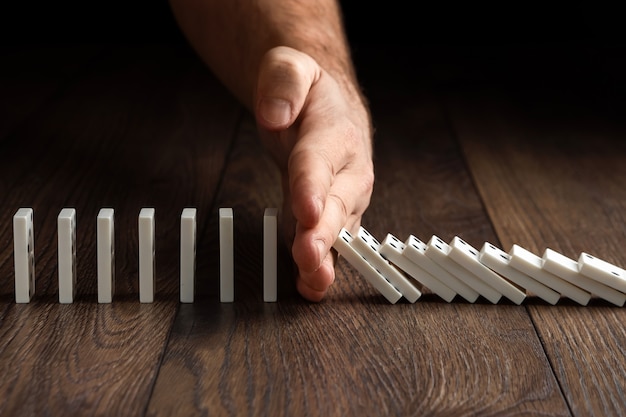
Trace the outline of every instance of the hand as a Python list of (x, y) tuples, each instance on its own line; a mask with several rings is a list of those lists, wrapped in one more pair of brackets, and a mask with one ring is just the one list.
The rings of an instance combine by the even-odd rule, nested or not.
[(276, 161), (281, 171), (283, 192), (283, 225), (288, 242), (292, 242), (292, 255), (297, 268), (296, 287), (302, 296), (311, 301), (321, 301), (335, 278), (336, 253), (331, 249), (342, 227), (354, 231), (359, 227), (362, 215), (368, 206), (373, 189), (374, 175), (372, 156), (372, 131), (369, 112), (356, 86), (346, 79), (335, 79), (308, 55), (288, 47), (276, 47), (266, 53), (260, 65), (255, 101), (255, 114), (262, 141)]

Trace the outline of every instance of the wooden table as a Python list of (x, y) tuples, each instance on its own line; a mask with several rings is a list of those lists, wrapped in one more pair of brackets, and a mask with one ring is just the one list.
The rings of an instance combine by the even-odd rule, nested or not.
[[(449, 304), (428, 291), (415, 303), (388, 304), (343, 258), (337, 266), (337, 280), (323, 303), (307, 303), (294, 292), (287, 248), (281, 249), (279, 303), (262, 302), (262, 216), (265, 207), (280, 206), (279, 174), (258, 141), (253, 120), (183, 44), (127, 46), (85, 45), (2, 49), (0, 91), (0, 415), (153, 415), (363, 416), (368, 415), (520, 415), (605, 416), (626, 414), (626, 309), (595, 299), (585, 308), (564, 298), (554, 307), (531, 295), (521, 307), (505, 300), (495, 305), (481, 298), (473, 305), (457, 297)], [(376, 128), (376, 182), (372, 202), (362, 221), (365, 228), (381, 239), (389, 232), (403, 239), (413, 234), (426, 241), (434, 234), (448, 241), (457, 235), (478, 248), (487, 241), (507, 250), (515, 243), (538, 254), (548, 247), (574, 258), (583, 250), (622, 266), (626, 265), (626, 148), (620, 75), (610, 64), (611, 53), (524, 50), (526, 55), (480, 49), (456, 53), (422, 51), (418, 58), (389, 50), (354, 48), (366, 95), (370, 97)], [(14, 303), (12, 216), (20, 206), (35, 209), (36, 295), (30, 304)], [(56, 216), (63, 207), (76, 207), (78, 228), (78, 299), (71, 305), (59, 305), (56, 262)], [(116, 294), (112, 304), (97, 304), (95, 218), (102, 206), (116, 209)], [(197, 286), (194, 304), (178, 303), (180, 213), (186, 207), (198, 208)], [(139, 304), (137, 216), (142, 207), (156, 208), (156, 302)], [(218, 208), (234, 208), (236, 302), (219, 303)]]

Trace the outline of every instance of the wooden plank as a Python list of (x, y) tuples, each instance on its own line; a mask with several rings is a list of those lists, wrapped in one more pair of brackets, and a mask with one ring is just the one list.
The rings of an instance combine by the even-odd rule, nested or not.
[[(281, 195), (278, 174), (258, 142), (251, 118), (244, 120), (211, 220), (211, 260), (202, 301), (180, 308), (147, 412), (151, 415), (233, 415), (420, 415), (531, 414), (570, 415), (525, 307), (506, 303), (496, 306), (486, 303), (470, 304), (458, 301), (448, 304), (428, 294), (414, 304), (403, 302), (392, 306), (344, 261), (339, 262), (337, 279), (324, 302), (317, 304), (307, 303), (293, 293), (288, 257), (279, 259), (283, 293), (276, 304), (262, 303), (262, 215), (264, 207), (276, 204)], [(407, 92), (405, 83), (400, 90), (370, 92), (377, 122), (377, 183), (371, 206), (364, 219), (364, 225), (378, 237), (390, 231), (400, 236), (438, 234), (447, 239), (459, 233), (471, 243), (495, 238), (491, 227), (433, 97), (426, 98), (422, 91)], [(234, 304), (219, 304), (217, 293), (219, 270), (217, 263), (217, 207), (234, 207), (236, 284)]]
[[(159, 46), (121, 49), (111, 54), (88, 76), (72, 85), (14, 134), (11, 147), (0, 154), (0, 191), (4, 199), (0, 212), (0, 291), (2, 295), (0, 325), (0, 415), (53, 415), (90, 414), (139, 415), (144, 412), (178, 305), (178, 236), (182, 209), (187, 206), (198, 207), (202, 229), (222, 170), (240, 107), (187, 48)], [(12, 302), (13, 282), (11, 218), (15, 210), (20, 206), (34, 207), (37, 290), (32, 304), (19, 306)], [(60, 306), (57, 299), (56, 246), (56, 216), (63, 207), (77, 208), (78, 294), (75, 304)], [(116, 209), (116, 294), (111, 305), (96, 304), (95, 218), (102, 206)], [(156, 208), (156, 292), (155, 303), (140, 305), (138, 295), (137, 217), (142, 206)]]
[[(623, 138), (626, 131), (619, 102), (599, 93), (605, 89), (590, 90), (588, 81), (576, 89), (553, 90), (534, 88), (524, 92), (509, 90), (509, 94), (474, 95), (451, 105), (451, 118), (471, 170), (502, 245), (507, 251), (514, 242), (540, 255), (549, 247), (577, 260), (580, 252), (585, 251), (622, 266), (626, 265), (626, 256), (622, 249), (626, 231), (625, 211), (626, 149)], [(626, 319), (626, 310), (598, 300), (592, 300), (589, 307), (581, 307), (564, 300), (554, 308), (538, 303), (529, 305), (529, 310), (573, 415), (623, 415), (626, 411), (623, 395), (626, 386), (626, 363), (623, 352), (626, 335), (623, 324)]]

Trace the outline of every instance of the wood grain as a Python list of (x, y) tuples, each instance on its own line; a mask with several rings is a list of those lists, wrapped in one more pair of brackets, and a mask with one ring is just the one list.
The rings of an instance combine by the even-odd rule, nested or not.
[[(614, 112), (599, 111), (597, 104), (603, 95), (595, 95), (596, 101), (585, 101), (560, 91), (542, 91), (532, 90), (507, 96), (491, 95), (456, 101), (451, 107), (451, 117), (469, 165), (504, 249), (515, 243), (541, 255), (547, 246), (576, 260), (582, 250), (622, 266), (626, 264), (626, 257), (621, 249), (626, 231), (624, 218), (626, 195), (624, 184), (626, 173), (623, 120), (612, 116), (618, 113), (619, 103), (605, 100), (601, 106), (615, 104)], [(623, 347), (626, 337), (623, 324), (626, 317), (626, 311), (598, 300), (592, 301), (590, 307), (579, 308), (563, 300), (558, 307), (531, 305), (529, 310), (573, 415), (620, 415), (626, 412), (623, 394), (625, 387), (626, 364)]]
[[(11, 147), (0, 155), (1, 194), (7, 197), (0, 209), (2, 240), (0, 267), (0, 286), (3, 299), (0, 321), (0, 365), (4, 377), (0, 383), (0, 415), (141, 415), (145, 410), (178, 305), (178, 239), (180, 213), (185, 206), (198, 207), (202, 228), (221, 174), (239, 107), (189, 50), (178, 48), (121, 48), (104, 57), (91, 74), (76, 80), (12, 135)], [(13, 301), (12, 214), (21, 206), (34, 207), (37, 292), (31, 304), (17, 306)], [(77, 208), (78, 248), (78, 295), (76, 304), (59, 305), (57, 300), (56, 247), (56, 217), (62, 207)], [(95, 218), (101, 207), (113, 207), (116, 211), (116, 294), (111, 305), (96, 304)], [(137, 216), (142, 206), (156, 208), (157, 272), (156, 303), (142, 305), (138, 302)]]

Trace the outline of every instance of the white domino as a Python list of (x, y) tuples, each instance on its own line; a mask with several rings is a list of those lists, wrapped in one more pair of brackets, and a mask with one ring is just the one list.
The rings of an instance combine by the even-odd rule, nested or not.
[(618, 306), (623, 306), (626, 301), (626, 294), (620, 292), (588, 277), (580, 273), (578, 267), (578, 263), (574, 260), (547, 247), (544, 253), (542, 260), (542, 268), (581, 288), (586, 291)]
[(509, 264), (511, 267), (531, 277), (550, 288), (558, 292), (563, 296), (568, 298), (582, 305), (587, 305), (591, 298), (591, 294), (570, 283), (558, 276), (547, 271), (542, 268), (542, 258), (518, 245), (513, 245), (509, 252), (510, 257)]
[(59, 303), (68, 304), (73, 303), (76, 293), (77, 272), (76, 271), (76, 210), (73, 208), (65, 208), (60, 211), (57, 219), (58, 267)]
[(15, 299), (16, 303), (29, 303), (35, 292), (35, 272), (34, 249), (34, 239), (33, 208), (19, 208), (13, 218), (14, 246), (14, 262), (15, 284)]
[(115, 256), (114, 233), (114, 210), (111, 208), (101, 208), (97, 217), (97, 269), (98, 291), (98, 303), (111, 303), (115, 292)]
[(196, 251), (197, 215), (197, 208), (186, 208), (182, 210), (180, 226), (180, 303), (194, 303), (195, 287)]
[(402, 255), (438, 279), (470, 303), (474, 303), (478, 298), (480, 294), (461, 280), (444, 269), (426, 255), (427, 245), (412, 234), (405, 242), (405, 246)]
[(390, 303), (395, 304), (403, 295), (378, 271), (361, 255), (353, 248), (351, 244), (353, 240), (352, 236), (345, 228), (341, 230), (339, 235), (333, 246), (341, 256), (345, 258), (361, 275), (385, 297)]
[(389, 281), (396, 287), (409, 302), (414, 303), (421, 297), (421, 291), (417, 288), (415, 283), (407, 278), (406, 275), (387, 261), (379, 252), (380, 243), (364, 228), (360, 226), (357, 237), (356, 236), (351, 245), (374, 267)]
[(219, 251), (220, 255), (220, 301), (223, 303), (229, 303), (234, 301), (234, 230), (234, 218), (232, 208), (219, 208), (219, 241), (220, 247)]
[(380, 245), (379, 250), (382, 255), (393, 264), (430, 290), (446, 301), (451, 302), (457, 293), (451, 289), (428, 272), (403, 255), (403, 251), (406, 245), (390, 233), (387, 235)]
[(479, 251), (474, 248), (458, 236), (456, 236), (451, 240), (449, 255), (453, 260), (468, 270), (473, 273), (488, 285), (519, 306), (526, 298), (526, 294), (508, 281), (480, 262), (479, 257)]
[(612, 288), (623, 293), (626, 293), (626, 270), (615, 265), (584, 252), (579, 255), (578, 263), (579, 271), (586, 276)]
[(266, 208), (264, 214), (264, 236), (263, 240), (264, 244), (263, 257), (263, 297), (265, 302), (277, 302), (277, 218), (278, 212), (277, 208)]
[(495, 305), (501, 299), (502, 294), (497, 291), (483, 281), (472, 272), (465, 268), (448, 256), (451, 250), (450, 246), (434, 234), (427, 245), (426, 254), (443, 268), (463, 281), (478, 292), (482, 296)]
[(485, 242), (479, 254), (479, 258), (480, 262), (511, 281), (534, 294), (548, 303), (554, 306), (560, 300), (560, 294), (552, 289), (531, 277), (511, 267), (509, 263), (511, 258), (509, 254), (498, 248), (489, 242)]
[(155, 272), (155, 208), (142, 208), (138, 217), (139, 247), (139, 295), (141, 303), (152, 303), (154, 299), (156, 279)]

